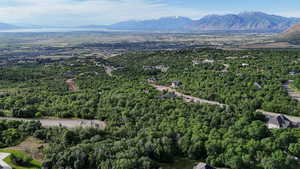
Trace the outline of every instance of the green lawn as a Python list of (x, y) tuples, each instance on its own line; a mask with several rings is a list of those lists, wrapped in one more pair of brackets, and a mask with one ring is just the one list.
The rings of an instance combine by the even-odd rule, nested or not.
[[(14, 169), (41, 169), (41, 162), (37, 161), (38, 160), (33, 160), (29, 163), (31, 164), (27, 166), (18, 166), (13, 163), (11, 158), (9, 157), (5, 158), (4, 161)], [(19, 151), (13, 150), (1, 149), (0, 152), (4, 152), (14, 154), (14, 155), (20, 157), (27, 156), (29, 156), (24, 153)]]

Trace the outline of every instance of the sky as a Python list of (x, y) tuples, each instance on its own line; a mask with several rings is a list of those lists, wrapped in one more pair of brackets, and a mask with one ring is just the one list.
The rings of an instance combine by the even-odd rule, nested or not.
[(198, 19), (209, 14), (219, 14), (236, 13), (248, 11), (258, 11), (285, 16), (294, 17), (300, 17), (300, 0), (0, 0), (0, 22), (15, 24), (31, 24), (36, 25), (59, 26), (99, 25), (105, 25), (128, 20), (137, 20), (154, 19), (162, 17), (175, 16), (184, 16), (193, 19)]

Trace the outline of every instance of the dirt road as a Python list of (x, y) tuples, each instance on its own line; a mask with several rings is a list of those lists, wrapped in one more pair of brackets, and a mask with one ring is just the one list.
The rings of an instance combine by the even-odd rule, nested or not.
[(292, 81), (293, 80), (289, 80), (285, 82), (282, 86), (288, 93), (289, 96), (296, 100), (300, 101), (300, 92), (296, 91), (295, 90), (291, 88), (290, 84)]
[(68, 79), (66, 82), (68, 86), (70, 92), (71, 91), (79, 91), (79, 88), (76, 86), (75, 79)]
[(31, 121), (40, 121), (43, 127), (64, 126), (63, 127), (69, 128), (84, 127), (94, 127), (104, 129), (106, 128), (106, 124), (104, 121), (96, 120), (84, 120), (80, 119), (76, 120), (70, 119), (61, 119), (57, 120), (47, 119), (30, 119), (18, 118), (0, 117), (0, 120), (12, 120)]
[(181, 97), (182, 98), (187, 102), (191, 102), (204, 103), (213, 105), (217, 105), (221, 107), (227, 107), (227, 105), (219, 103), (220, 102), (211, 101), (204, 99), (199, 98), (192, 96), (183, 94), (183, 93), (178, 92), (174, 89), (169, 87), (157, 85), (151, 84), (155, 89), (156, 87), (156, 90), (161, 91), (165, 91), (174, 93), (177, 97)]

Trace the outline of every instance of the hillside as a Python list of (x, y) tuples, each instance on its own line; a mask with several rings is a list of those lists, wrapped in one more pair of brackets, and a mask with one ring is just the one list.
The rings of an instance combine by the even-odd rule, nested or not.
[(181, 30), (185, 30), (189, 29), (192, 25), (193, 24), (193, 20), (190, 19), (185, 17), (166, 17), (164, 18), (156, 19), (152, 20), (136, 21), (128, 21), (122, 22), (115, 24), (109, 26), (110, 29), (115, 29), (134, 30), (145, 30), (150, 31), (157, 30), (164, 31)]
[(280, 40), (286, 41), (293, 44), (300, 44), (300, 23), (297, 24), (291, 27), (285, 31), (279, 36)]
[(115, 30), (124, 30), (147, 31), (168, 31), (191, 32), (219, 31), (235, 31), (258, 32), (280, 32), (287, 29), (291, 26), (298, 22), (300, 22), (300, 18), (291, 18), (268, 14), (260, 12), (245, 12), (237, 14), (217, 15), (209, 15), (202, 18), (198, 20), (194, 20), (184, 17), (169, 17), (150, 20), (136, 21), (128, 21), (117, 23), (112, 25), (104, 26), (86, 26), (93, 28), (103, 28)]
[(15, 29), (19, 27), (13, 25), (2, 23), (0, 23), (0, 30), (2, 30)]
[(220, 15), (213, 15), (207, 16), (198, 21), (196, 21), (195, 28), (198, 30), (237, 30), (242, 31), (246, 30), (251, 31), (256, 31), (275, 32), (286, 29), (297, 22), (300, 21), (300, 19), (294, 18), (288, 18), (280, 16), (266, 14), (261, 12), (246, 12), (235, 15), (236, 14)]

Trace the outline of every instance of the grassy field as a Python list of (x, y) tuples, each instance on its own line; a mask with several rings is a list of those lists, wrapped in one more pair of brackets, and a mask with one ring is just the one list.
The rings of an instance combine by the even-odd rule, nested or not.
[[(41, 164), (40, 162), (36, 160), (32, 160), (28, 166), (18, 166), (14, 164), (10, 156), (3, 160), (14, 169), (39, 169), (41, 168)], [(13, 154), (18, 157), (21, 157), (28, 156), (24, 153), (19, 151), (13, 150), (1, 149), (0, 152), (4, 152)]]

